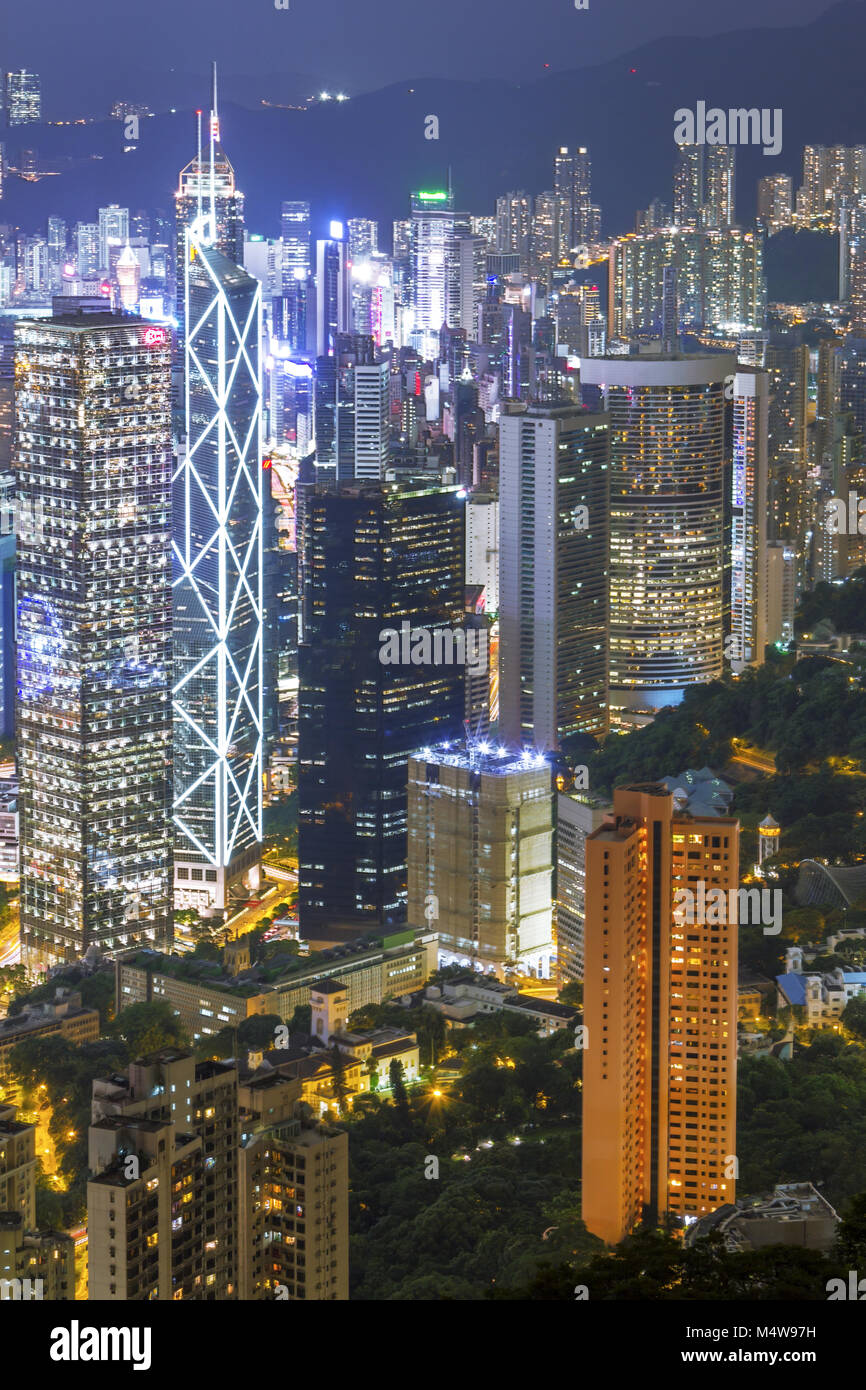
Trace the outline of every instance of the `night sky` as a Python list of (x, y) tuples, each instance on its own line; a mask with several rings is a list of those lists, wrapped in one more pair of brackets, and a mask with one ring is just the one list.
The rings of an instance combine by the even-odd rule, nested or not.
[(589, 0), (589, 10), (576, 11), (572, 0), (367, 0), (289, 0), (289, 10), (276, 11), (273, 0), (147, 0), (137, 4), (99, 0), (4, 0), (2, 68), (25, 66), (43, 75), (44, 111), (49, 118), (82, 113), (106, 96), (145, 99), (141, 76), (173, 69), (179, 79), (204, 73), (209, 57), (216, 57), (227, 74), (305, 74), (354, 94), (409, 77), (535, 77), (548, 62), (553, 70), (590, 65), (669, 34), (702, 35), (754, 26), (784, 26), (813, 21), (828, 8), (828, 0), (728, 0), (724, 7), (695, 0)]

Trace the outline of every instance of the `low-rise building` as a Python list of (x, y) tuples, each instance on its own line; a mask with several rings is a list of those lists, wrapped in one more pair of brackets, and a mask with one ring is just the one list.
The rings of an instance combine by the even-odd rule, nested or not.
[(840, 968), (825, 972), (803, 971), (802, 949), (793, 946), (786, 951), (786, 973), (776, 976), (778, 1009), (791, 1006), (804, 1009), (803, 1022), (812, 1028), (830, 1028), (838, 1026), (846, 1005), (853, 999), (866, 992), (866, 971), (844, 971)]
[(99, 1011), (83, 1007), (80, 993), (57, 988), (54, 1001), (44, 1001), (30, 1006), (26, 1011), (0, 1020), (0, 1083), (9, 1081), (8, 1055), (16, 1044), (30, 1038), (57, 1034), (76, 1045), (97, 1040), (100, 1032)]
[(578, 1008), (524, 994), (514, 987), (473, 972), (443, 982), (440, 986), (428, 986), (424, 995), (424, 1003), (435, 1009), (456, 1025), (470, 1026), (476, 1018), (504, 1011), (517, 1013), (532, 1019), (538, 1033), (547, 1036), (560, 1030), (574, 1027), (579, 1016)]
[(117, 1011), (135, 1003), (161, 999), (170, 1004), (194, 1041), (211, 1036), (254, 1015), (273, 1014), (288, 1022), (298, 1006), (310, 1003), (311, 989), (337, 970), (348, 991), (348, 1004), (351, 1012), (421, 988), (436, 967), (437, 941), (436, 934), (407, 931), (384, 936), (375, 942), (348, 943), (304, 958), (292, 957), (283, 971), (258, 967), (233, 975), (215, 963), (141, 949), (115, 961)]
[(716, 1229), (722, 1234), (726, 1248), (733, 1252), (757, 1250), (773, 1245), (786, 1245), (802, 1247), (828, 1253), (835, 1242), (839, 1221), (838, 1214), (811, 1182), (776, 1184), (772, 1193), (763, 1198), (738, 1200), (735, 1204), (726, 1204), (691, 1224), (685, 1233), (685, 1244), (689, 1246)]

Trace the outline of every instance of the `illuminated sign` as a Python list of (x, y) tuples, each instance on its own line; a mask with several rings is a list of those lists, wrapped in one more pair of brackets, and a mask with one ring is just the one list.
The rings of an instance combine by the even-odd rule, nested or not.
[(111, 292), (111, 286), (109, 281), (103, 281), (100, 286), (100, 295), (105, 296), (110, 296)]
[(343, 223), (339, 221), (332, 220), (330, 223), (330, 236), (332, 240), (342, 240), (344, 232)]
[(444, 201), (448, 199), (448, 195), (447, 191), (421, 191), (416, 195), (420, 200), (429, 201)]
[(168, 335), (166, 330), (158, 327), (150, 327), (144, 330), (143, 339), (143, 344), (146, 346), (164, 345), (168, 340)]

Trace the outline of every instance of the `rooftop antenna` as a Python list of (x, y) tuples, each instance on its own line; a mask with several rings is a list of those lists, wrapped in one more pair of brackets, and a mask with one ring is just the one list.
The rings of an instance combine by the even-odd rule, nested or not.
[(219, 138), (219, 121), (217, 103), (217, 65), (215, 59), (212, 63), (212, 86), (211, 107), (209, 128), (210, 140), (210, 203), (211, 233), (214, 243), (216, 240), (215, 191), (215, 143)]
[(197, 191), (197, 212), (199, 223), (202, 215), (202, 179), (203, 175), (202, 162), (202, 110), (198, 109), (196, 113), (197, 119), (197, 148), (198, 152), (197, 157), (198, 168)]

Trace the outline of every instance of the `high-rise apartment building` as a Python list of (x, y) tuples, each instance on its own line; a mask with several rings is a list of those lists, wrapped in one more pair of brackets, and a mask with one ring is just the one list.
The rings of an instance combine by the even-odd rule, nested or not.
[(197, 1063), (191, 1054), (177, 1049), (167, 1049), (132, 1062), (126, 1075), (114, 1075), (93, 1081), (92, 1120), (88, 1133), (88, 1297), (99, 1301), (136, 1301), (225, 1300), (238, 1298), (238, 1245), (240, 1233), (240, 1197), (237, 1168), (240, 1137), (237, 1074), (235, 1064), (212, 1061)]
[(175, 891), (204, 908), (226, 909), (233, 891), (257, 885), (262, 832), (263, 614), (261, 284), (216, 248), (214, 217), (209, 213), (187, 230), (184, 241), (185, 320), (190, 327), (185, 342), (185, 439), (174, 474), (174, 818), (176, 826)]
[(709, 231), (664, 229), (621, 238), (610, 247), (609, 273), (608, 331), (611, 336), (630, 338), (645, 335), (661, 336), (664, 271), (671, 265), (677, 272), (680, 327), (690, 329), (739, 326), (737, 331), (762, 329), (766, 312), (766, 287), (763, 270), (763, 235), (731, 228)]
[(702, 223), (707, 229), (730, 228), (735, 222), (735, 182), (736, 146), (732, 145), (707, 146), (705, 151)]
[(607, 732), (607, 646), (609, 487), (609, 425), (607, 417), (572, 406), (530, 406), (500, 416), (500, 700), (502, 737), (512, 746), (532, 742), (538, 749), (567, 749), (577, 735), (599, 735)]
[(239, 1160), (240, 1226), (239, 1251), (239, 1296), (242, 1300), (341, 1301), (348, 1300), (348, 1134), (327, 1123), (312, 1125), (296, 1118), (301, 1082), (272, 1072), (245, 1078), (239, 1088), (242, 1133)]
[(558, 974), (561, 982), (583, 981), (585, 964), (586, 875), (586, 843), (588, 836), (601, 826), (611, 807), (584, 791), (563, 791), (557, 793), (555, 844), (556, 881), (555, 928)]
[(825, 228), (831, 231), (838, 230), (843, 198), (853, 203), (866, 193), (866, 146), (862, 145), (850, 147), (842, 146), (829, 147), (806, 145), (803, 156), (803, 181), (797, 193), (796, 218), (798, 225), (808, 228)]
[[(584, 1024), (588, 1031), (583, 1072), (582, 1214), (588, 1229), (611, 1245), (625, 1238), (644, 1218), (656, 1226), (668, 1215), (686, 1222), (734, 1201), (736, 1162), (737, 945), (738, 822), (725, 817), (700, 818), (674, 809), (673, 796), (662, 783), (615, 789), (612, 818), (586, 840), (586, 953), (584, 983)], [(717, 888), (724, 899), (720, 910), (717, 897), (707, 898)]]
[(678, 146), (673, 183), (673, 222), (675, 229), (690, 230), (700, 226), (701, 214), (704, 198), (704, 146), (683, 144)]
[(38, 1163), (35, 1155), (36, 1127), (17, 1119), (15, 1106), (0, 1104), (0, 1301), (67, 1301), (75, 1298), (75, 1244), (72, 1236), (60, 1231), (36, 1229), (36, 1186)]
[(406, 781), (409, 756), (424, 744), (460, 735), (464, 713), (464, 665), (455, 660), (455, 641), (463, 640), (465, 499), (457, 487), (407, 487), (358, 481), (335, 492), (317, 492), (306, 499), (303, 542), (303, 640), (299, 649), (299, 904), (301, 923), (339, 920), (401, 922), (406, 910)]
[(734, 668), (763, 664), (767, 635), (768, 414), (769, 380), (766, 371), (740, 367), (733, 380), (733, 464), (731, 478), (731, 545), (730, 654)]
[(497, 199), (496, 222), (496, 251), (504, 255), (509, 253), (519, 256), (521, 269), (528, 272), (530, 255), (533, 209), (533, 198), (523, 190), (509, 192)]
[(41, 122), (41, 88), (39, 75), (23, 70), (7, 73), (5, 79), (7, 120), (10, 127)]
[(770, 236), (791, 225), (793, 215), (793, 182), (791, 176), (778, 174), (761, 178), (758, 183), (757, 206), (757, 217)]
[(725, 439), (725, 381), (737, 368), (732, 354), (703, 355), (649, 354), (636, 357), (581, 358), (581, 384), (599, 387), (610, 422), (610, 711), (645, 711), (680, 701), (686, 687), (719, 678), (723, 660), (723, 619)]
[(16, 325), (16, 467), (18, 504), (31, 520), (18, 539), (18, 746), (21, 781), (21, 926), (24, 958), (36, 968), (79, 959), (92, 943), (103, 950), (170, 939), (171, 792), (170, 413), (169, 332), (129, 317), (79, 311)]
[(506, 965), (520, 965), (525, 972), (549, 978), (554, 954), (551, 893), (553, 868), (553, 793), (551, 766), (545, 756), (525, 749), (521, 754), (473, 740), (456, 746), (449, 743), (422, 749), (409, 760), (409, 923), (433, 921), (439, 936), (440, 964), (460, 963), (502, 976)]

